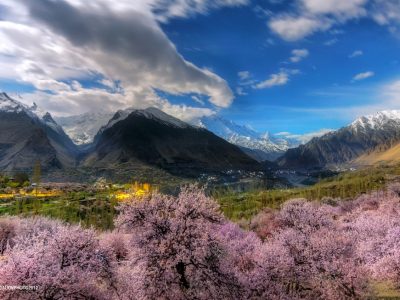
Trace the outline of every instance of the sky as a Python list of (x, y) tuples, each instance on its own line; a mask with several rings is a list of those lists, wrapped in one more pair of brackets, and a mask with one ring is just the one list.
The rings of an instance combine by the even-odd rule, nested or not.
[(192, 122), (201, 117), (216, 114), (240, 124), (247, 125), (261, 132), (304, 134), (344, 126), (359, 116), (389, 109), (400, 109), (400, 1), (396, 0), (133, 0), (96, 0), (0, 0), (0, 89), (16, 97), (29, 105), (34, 102), (57, 117), (96, 111), (114, 111), (128, 107), (143, 108), (153, 106), (184, 120)]

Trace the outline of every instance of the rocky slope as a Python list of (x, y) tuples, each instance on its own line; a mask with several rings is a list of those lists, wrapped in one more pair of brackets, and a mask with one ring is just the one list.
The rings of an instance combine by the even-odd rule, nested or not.
[(37, 109), (36, 105), (29, 107), (3, 93), (0, 93), (0, 169), (5, 170), (27, 170), (31, 169), (37, 160), (40, 160), (43, 169), (61, 168), (67, 166), (73, 166), (78, 152), (76, 147), (58, 124), (53, 119), (49, 113), (44, 113)]
[(103, 168), (125, 167), (143, 164), (154, 166), (178, 174), (183, 174), (234, 169), (256, 169), (260, 167), (257, 162), (246, 155), (236, 146), (215, 135), (207, 130), (190, 125), (170, 116), (155, 108), (150, 108), (143, 110), (127, 110), (117, 112), (107, 125), (101, 128), (94, 140), (95, 144), (93, 152), (88, 155), (84, 161), (84, 166)]
[(321, 137), (312, 139), (311, 141), (294, 149), (290, 149), (278, 160), (278, 164), (282, 167), (308, 169), (336, 166), (354, 161), (361, 156), (380, 149), (386, 149), (400, 141), (400, 111), (391, 110), (393, 111), (382, 111), (375, 114), (361, 117), (349, 125), (338, 130), (327, 134)]

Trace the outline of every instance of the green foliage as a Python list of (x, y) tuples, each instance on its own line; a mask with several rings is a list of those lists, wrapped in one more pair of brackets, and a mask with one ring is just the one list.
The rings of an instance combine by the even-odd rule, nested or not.
[(0, 174), (0, 188), (4, 188), (7, 187), (7, 184), (9, 181), (10, 180), (8, 176)]
[(14, 180), (20, 187), (24, 186), (24, 185), (27, 181), (29, 186), (29, 177), (27, 173), (21, 172), (19, 172), (14, 175)]
[(113, 219), (116, 213), (115, 206), (119, 203), (113, 199), (109, 199), (107, 193), (97, 193), (97, 194), (85, 192), (71, 192), (62, 195), (49, 198), (40, 198), (30, 197), (12, 200), (0, 200), (0, 215), (21, 215), (25, 216), (38, 215), (42, 215), (66, 221), (70, 223), (79, 223), (85, 227), (89, 227), (93, 226), (104, 230), (113, 228)]
[(10, 182), (7, 182), (6, 186), (12, 188), (16, 188), (20, 187), (20, 184), (18, 182), (12, 181), (8, 181)]
[(279, 208), (281, 204), (290, 199), (297, 198), (304, 198), (310, 200), (320, 200), (324, 198), (335, 198), (348, 199), (364, 193), (384, 187), (388, 182), (393, 180), (400, 175), (400, 165), (395, 166), (382, 166), (359, 170), (346, 172), (331, 178), (323, 179), (313, 186), (298, 188), (287, 189), (257, 190), (243, 193), (239, 193), (232, 191), (219, 192), (215, 190), (212, 194), (219, 202), (225, 215), (231, 220), (249, 219), (265, 207), (274, 208)]

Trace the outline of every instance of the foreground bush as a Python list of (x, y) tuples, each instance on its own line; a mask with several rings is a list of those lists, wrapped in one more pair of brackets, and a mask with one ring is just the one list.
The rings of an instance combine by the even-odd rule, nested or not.
[(397, 186), (393, 186), (387, 191), (362, 196), (352, 201), (340, 202), (334, 200), (325, 202), (330, 204), (314, 203), (299, 199), (286, 202), (279, 211), (264, 211), (251, 221), (250, 226), (254, 231), (246, 231), (223, 218), (215, 201), (204, 195), (203, 191), (191, 187), (183, 189), (178, 197), (173, 197), (156, 194), (141, 200), (135, 199), (118, 207), (120, 212), (115, 221), (116, 229), (111, 232), (100, 232), (43, 218), (0, 218), (0, 286), (39, 286), (34, 290), (0, 290), (0, 299), (364, 299), (374, 295), (369, 288), (374, 281), (391, 281), (400, 288), (400, 199)]

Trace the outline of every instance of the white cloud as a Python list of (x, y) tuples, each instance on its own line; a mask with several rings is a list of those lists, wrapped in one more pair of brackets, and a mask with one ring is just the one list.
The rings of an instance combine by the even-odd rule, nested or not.
[(348, 58), (354, 58), (360, 56), (364, 55), (363, 54), (363, 51), (361, 50), (356, 50), (348, 56), (350, 57)]
[(241, 71), (237, 74), (239, 79), (238, 83), (238, 85), (236, 88), (236, 94), (240, 96), (248, 95), (247, 90), (250, 88), (256, 83), (256, 80), (254, 79), (252, 74), (248, 71)]
[(366, 14), (366, 9), (362, 6), (364, 6), (368, 0), (302, 0), (302, 3), (308, 12), (314, 14), (331, 14), (337, 17), (342, 18), (352, 18), (361, 16)]
[(332, 38), (334, 39), (331, 39), (325, 42), (324, 43), (325, 46), (331, 46), (335, 44), (339, 41), (337, 38)]
[[(185, 18), (194, 14), (207, 14), (210, 10), (217, 9), (221, 7), (234, 7), (238, 6), (247, 5), (251, 0), (171, 0), (145, 0), (152, 8), (157, 17), (161, 21), (167, 21), (172, 18), (180, 17)], [(129, 3), (134, 1), (124, 0)]]
[(375, 1), (372, 12), (371, 13), (373, 18), (378, 24), (383, 25), (389, 25), (392, 23), (400, 23), (400, 8), (399, 1), (397, 0), (375, 0)]
[(324, 128), (317, 131), (303, 134), (295, 134), (288, 132), (281, 132), (274, 134), (277, 136), (278, 136), (290, 139), (295, 139), (299, 141), (303, 144), (307, 143), (309, 141), (313, 138), (316, 137), (320, 137), (328, 133), (333, 131), (333, 129), (326, 129)]
[(247, 93), (244, 89), (245, 88), (238, 86), (240, 87), (236, 87), (236, 91), (237, 95), (243, 96), (248, 94)]
[[(0, 20), (0, 77), (31, 83), (38, 91), (31, 95), (25, 95), (26, 99), (33, 98), (51, 112), (66, 113), (79, 113), (105, 106), (113, 110), (128, 106), (145, 107), (151, 106), (161, 107), (173, 112), (184, 111), (194, 115), (194, 111), (209, 114), (209, 110), (170, 105), (155, 93), (156, 89), (175, 95), (192, 94), (204, 95), (215, 107), (229, 107), (235, 96), (225, 80), (210, 70), (198, 67), (183, 58), (156, 21), (161, 19), (165, 21), (173, 17), (187, 17), (195, 13), (206, 13), (210, 10), (225, 6), (234, 6), (246, 4), (248, 0), (222, 0), (218, 1), (200, 0), (177, 0), (173, 1), (159, 0), (118, 1), (100, 0), (95, 2), (79, 0), (39, 0), (35, 1), (23, 0), (14, 1), (3, 0), (0, 5), (2, 16)], [(77, 88), (77, 81), (100, 77), (104, 89)], [(46, 90), (52, 91), (51, 95), (46, 96)]]
[(295, 63), (300, 61), (309, 56), (309, 51), (306, 49), (295, 49), (291, 51), (292, 55), (290, 58), (290, 61)]
[(240, 71), (239, 73), (238, 71), (238, 76), (241, 81), (248, 79), (252, 76), (251, 75), (249, 71)]
[(383, 86), (381, 90), (381, 94), (383, 99), (389, 104), (389, 108), (394, 106), (392, 105), (395, 105), (398, 109), (400, 106), (400, 80), (396, 80), (394, 81), (389, 83)]
[(363, 72), (355, 75), (353, 78), (354, 81), (358, 81), (366, 79), (371, 77), (375, 75), (375, 73), (371, 71), (366, 71), (368, 72)]
[(279, 86), (286, 85), (289, 81), (289, 74), (286, 72), (282, 71), (280, 72), (275, 74), (271, 74), (269, 78), (255, 85), (254, 88), (259, 89), (271, 88), (275, 86)]
[[(366, 17), (371, 18), (381, 25), (387, 26), (391, 32), (397, 33), (400, 22), (400, 9), (399, 0), (295, 0), (290, 10), (271, 17), (268, 23), (269, 28), (283, 39), (287, 41), (297, 41), (318, 32), (327, 30), (333, 27), (342, 25), (348, 21)], [(338, 32), (337, 29), (332, 29), (330, 33)]]
[(196, 102), (199, 104), (204, 106), (205, 104), (204, 100), (203, 99), (202, 100), (200, 96), (196, 95), (192, 95), (191, 98)]
[(277, 34), (283, 39), (287, 41), (294, 41), (299, 40), (312, 34), (318, 31), (324, 31), (328, 29), (332, 26), (331, 22), (327, 19), (321, 19), (312, 17), (304, 16), (299, 16), (284, 15), (273, 18), (268, 24), (272, 31)]

